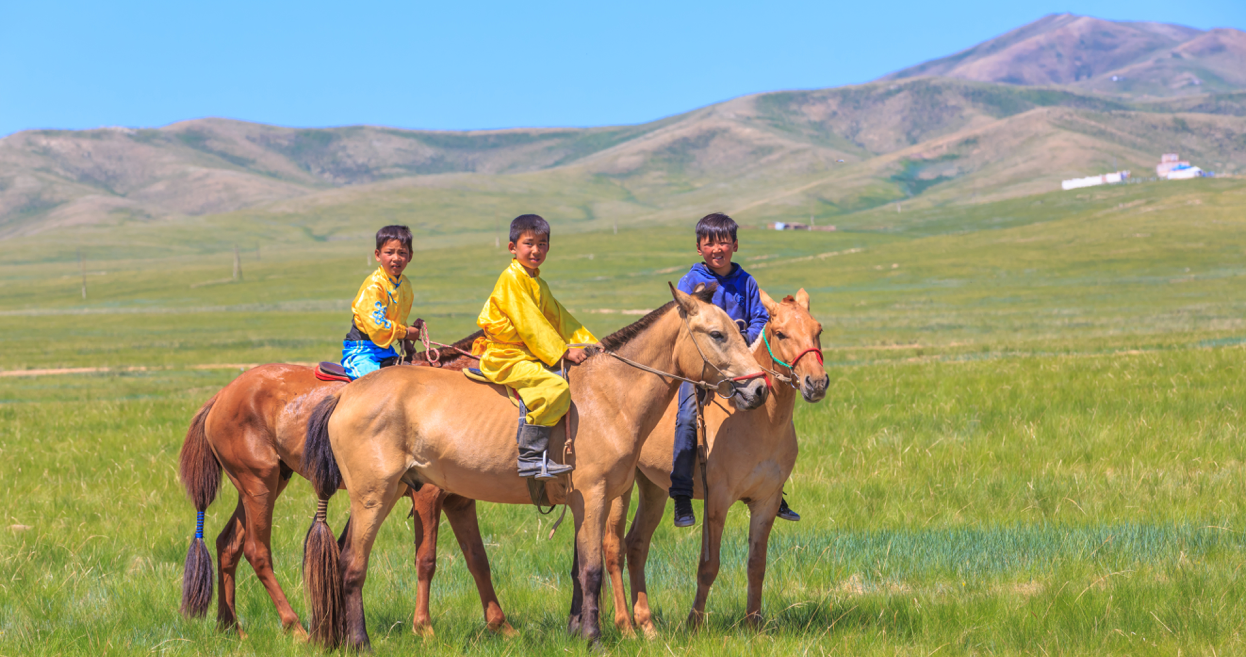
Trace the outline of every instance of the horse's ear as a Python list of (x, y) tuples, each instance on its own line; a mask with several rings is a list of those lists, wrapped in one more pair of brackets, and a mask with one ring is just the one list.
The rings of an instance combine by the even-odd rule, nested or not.
[(802, 288), (797, 291), (795, 298), (796, 302), (807, 311), (809, 310), (810, 304), (809, 294)]
[(771, 317), (775, 315), (778, 309), (778, 304), (763, 290), (759, 289), (760, 298), (763, 306)]
[(693, 296), (679, 290), (672, 284), (668, 280), (668, 285), (675, 301), (686, 315), (693, 315), (697, 313), (697, 301)]

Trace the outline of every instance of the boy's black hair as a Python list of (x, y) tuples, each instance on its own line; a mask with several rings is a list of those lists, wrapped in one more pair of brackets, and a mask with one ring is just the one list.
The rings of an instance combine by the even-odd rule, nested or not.
[(376, 234), (376, 250), (381, 250), (390, 240), (398, 240), (407, 249), (408, 253), (413, 253), (413, 237), (409, 227), (402, 225), (391, 225), (381, 228)]
[(738, 225), (731, 217), (724, 213), (711, 213), (699, 220), (696, 226), (697, 247), (707, 240), (711, 243), (726, 241), (736, 242)]
[(535, 236), (549, 238), (551, 231), (550, 227), (547, 221), (539, 215), (533, 214), (525, 214), (515, 218), (510, 225), (510, 230), (509, 241), (513, 243), (517, 242), (527, 233), (533, 233)]

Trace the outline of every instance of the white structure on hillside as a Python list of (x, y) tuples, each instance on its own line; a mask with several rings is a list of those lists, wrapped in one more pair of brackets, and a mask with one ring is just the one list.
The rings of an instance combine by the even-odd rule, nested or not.
[(1168, 172), (1166, 176), (1166, 180), (1176, 180), (1197, 178), (1205, 175), (1200, 167), (1186, 165), (1177, 167)]
[(1161, 163), (1156, 167), (1157, 177), (1161, 179), (1166, 179), (1171, 171), (1182, 168), (1188, 168), (1191, 166), (1189, 162), (1180, 160), (1179, 155), (1174, 153), (1169, 154), (1165, 154), (1161, 156)]
[(1130, 175), (1130, 171), (1119, 171), (1117, 172), (1083, 178), (1066, 180), (1062, 181), (1062, 190), (1068, 190), (1096, 186), (1106, 184), (1114, 184), (1126, 181)]

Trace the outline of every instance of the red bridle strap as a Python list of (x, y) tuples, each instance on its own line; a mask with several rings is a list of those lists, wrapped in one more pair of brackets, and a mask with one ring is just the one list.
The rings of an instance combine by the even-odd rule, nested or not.
[(815, 347), (812, 347), (802, 352), (794, 359), (790, 367), (793, 371), (797, 365), (804, 356), (811, 353), (815, 354), (821, 366), (824, 366), (824, 358), (821, 350)]

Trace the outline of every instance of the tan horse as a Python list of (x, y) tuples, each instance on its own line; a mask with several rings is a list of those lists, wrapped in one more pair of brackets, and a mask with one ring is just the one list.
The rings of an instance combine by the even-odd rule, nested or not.
[[(306, 635), (274, 574), (270, 541), (274, 504), (295, 472), (306, 477), (301, 461), (309, 414), (322, 399), (343, 387), (346, 383), (317, 380), (312, 367), (284, 364), (267, 364), (248, 370), (218, 392), (193, 417), (181, 453), (180, 473), (183, 484), (200, 515), (199, 528), (189, 550), (184, 572), (182, 612), (191, 618), (205, 615), (212, 599), (213, 579), (211, 558), (202, 539), (202, 515), (218, 494), (222, 468), (239, 493), (238, 505), (217, 538), (219, 590), (217, 621), (222, 628), (239, 628), (235, 605), (235, 576), (240, 557), (245, 556), (272, 599), (284, 628), (300, 635)], [(416, 515), (417, 571), (422, 581), (430, 580), (435, 567), (436, 530), (443, 505), (472, 572), (485, 574), (476, 580), (489, 629), (511, 634), (488, 576), (488, 563), (478, 529), (474, 501), (447, 495), (430, 485), (412, 496)], [(460, 354), (477, 337), (477, 333), (440, 352), (439, 367), (455, 371), (472, 362)], [(413, 625), (417, 633), (428, 633), (428, 585), (420, 585)]]
[[(823, 327), (808, 313), (809, 298), (803, 289), (777, 303), (762, 291), (761, 300), (772, 318), (764, 329), (764, 338), (753, 345), (753, 356), (763, 368), (791, 378), (793, 386), (778, 381), (763, 408), (749, 413), (733, 413), (717, 404), (707, 405), (705, 415), (709, 445), (706, 474), (709, 485), (708, 499), (699, 476), (693, 476), (697, 498), (707, 499), (703, 521), (703, 549), (697, 573), (698, 589), (687, 623), (694, 627), (703, 622), (707, 596), (719, 570), (721, 540), (728, 508), (738, 500), (747, 503), (750, 513), (746, 622), (754, 624), (760, 619), (762, 585), (766, 568), (768, 539), (780, 503), (783, 484), (789, 479), (799, 448), (792, 420), (797, 386), (806, 401), (815, 403), (824, 397), (830, 380), (822, 365), (819, 337)], [(629, 568), (635, 621), (650, 638), (656, 635), (645, 577), (645, 567), (653, 534), (663, 517), (668, 497), (677, 406), (673, 403), (643, 446), (638, 468), (639, 505), (626, 541), (626, 561)], [(631, 491), (613, 503), (605, 542), (606, 562), (615, 603), (615, 623), (626, 634), (633, 633), (622, 581), (623, 533)]]
[[(369, 646), (362, 597), (369, 555), (378, 529), (406, 485), (430, 484), (470, 499), (511, 504), (530, 504), (527, 481), (516, 475), (516, 410), (498, 388), (471, 382), (461, 375), (429, 368), (391, 368), (353, 383), (321, 403), (310, 419), (305, 453), (310, 476), (323, 505), (343, 481), (351, 498), (350, 538), (339, 556), (321, 512), (308, 534), (304, 564), (312, 611), (310, 631), (322, 643), (363, 648)], [(609, 501), (631, 488), (642, 444), (672, 400), (682, 377), (713, 383), (731, 382), (732, 402), (744, 409), (760, 406), (768, 394), (760, 371), (727, 313), (701, 298), (670, 288), (676, 300), (602, 341), (605, 347), (634, 362), (675, 376), (660, 376), (636, 368), (608, 355), (594, 355), (574, 371), (570, 381), (574, 408), (552, 437), (550, 452), (562, 454), (570, 424), (569, 461), (576, 466), (568, 485), (552, 481), (547, 488), (551, 502), (569, 504), (575, 519), (579, 585), (585, 593), (582, 632), (591, 641), (601, 636), (597, 615), (602, 575), (602, 541)]]

